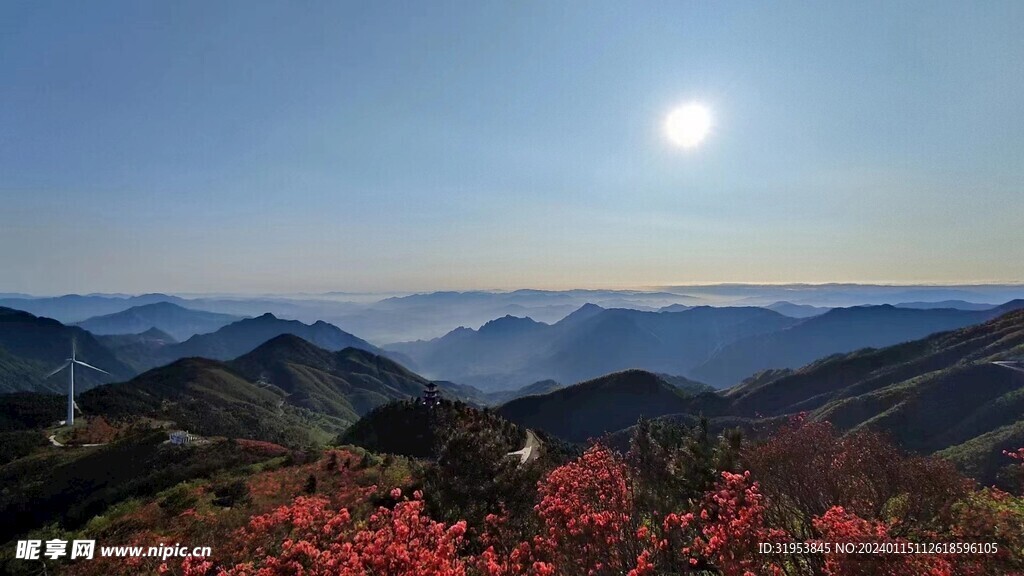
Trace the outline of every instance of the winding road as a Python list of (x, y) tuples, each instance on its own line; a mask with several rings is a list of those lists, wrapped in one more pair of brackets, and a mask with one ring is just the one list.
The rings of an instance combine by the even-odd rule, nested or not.
[(518, 456), (520, 461), (520, 465), (535, 460), (539, 457), (542, 443), (532, 430), (526, 430), (526, 442), (523, 448), (517, 451), (508, 453), (506, 456)]
[(79, 445), (66, 445), (56, 440), (56, 435), (50, 435), (48, 438), (52, 445), (56, 447), (66, 448), (69, 447), (89, 447), (102, 446), (107, 444), (105, 443), (81, 444)]
[(1024, 372), (1024, 361), (997, 361), (991, 363), (1009, 369), (1020, 372)]

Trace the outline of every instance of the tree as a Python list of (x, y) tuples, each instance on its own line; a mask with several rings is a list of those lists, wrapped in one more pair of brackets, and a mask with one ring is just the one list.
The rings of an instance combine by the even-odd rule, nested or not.
[(244, 479), (236, 479), (216, 485), (213, 490), (215, 497), (212, 502), (217, 506), (226, 507), (232, 507), (244, 504), (249, 501), (249, 488)]
[(702, 417), (697, 426), (691, 428), (667, 420), (651, 421), (641, 418), (632, 435), (626, 461), (630, 465), (635, 482), (633, 489), (637, 507), (643, 513), (661, 517), (671, 511), (691, 506), (713, 487), (722, 471), (736, 471), (741, 438), (737, 432), (731, 432), (721, 437), (715, 437), (710, 434), (708, 421)]

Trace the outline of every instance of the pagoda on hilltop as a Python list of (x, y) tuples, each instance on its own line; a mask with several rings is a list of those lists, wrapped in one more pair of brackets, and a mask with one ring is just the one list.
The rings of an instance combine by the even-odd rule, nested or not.
[(436, 406), (440, 400), (438, 386), (432, 381), (426, 384), (421, 401), (425, 405), (431, 407)]

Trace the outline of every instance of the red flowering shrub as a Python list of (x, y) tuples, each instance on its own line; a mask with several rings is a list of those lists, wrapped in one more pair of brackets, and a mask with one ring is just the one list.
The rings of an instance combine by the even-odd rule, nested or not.
[(235, 442), (240, 448), (254, 454), (271, 457), (282, 456), (288, 453), (288, 449), (280, 445), (271, 442), (246, 439), (236, 439)]
[(112, 442), (118, 438), (119, 430), (111, 425), (103, 416), (90, 416), (85, 419), (85, 426), (77, 426), (72, 429), (71, 438), (65, 441), (66, 444), (103, 444)]
[[(328, 498), (298, 496), (291, 505), (283, 506), (269, 513), (253, 517), (237, 537), (242, 543), (235, 557), (252, 559), (217, 572), (219, 576), (288, 576), (309, 575), (366, 576), (370, 575), (409, 576), (428, 574), (443, 576), (465, 576), (466, 563), (458, 554), (465, 531), (465, 522), (448, 527), (424, 516), (422, 494), (416, 493), (413, 500), (402, 500), (391, 510), (382, 507), (369, 517), (367, 526), (361, 530), (355, 528), (348, 510), (331, 508)], [(394, 489), (392, 498), (401, 498), (401, 490)], [(203, 564), (205, 570), (194, 574), (204, 574), (213, 564)], [(198, 569), (182, 564), (182, 571)]]
[[(489, 499), (474, 510), (483, 520), (432, 520), (419, 490), (409, 500), (398, 487), (386, 492), (376, 486), (415, 486), (408, 460), (363, 458), (345, 450), (329, 451), (327, 460), (263, 471), (245, 479), (252, 501), (230, 508), (214, 505), (216, 481), (183, 485), (160, 500), (139, 506), (103, 526), (100, 536), (146, 547), (160, 542), (213, 543), (216, 558), (168, 561), (103, 559), (69, 565), (72, 574), (161, 573), (177, 576), (415, 576), (652, 576), (656, 574), (691, 574), (727, 576), (976, 576), (1024, 574), (1024, 499), (993, 488), (975, 491), (943, 462), (904, 455), (876, 434), (862, 433), (839, 436), (828, 424), (797, 421), (744, 455), (752, 471), (734, 474), (733, 442), (721, 444), (705, 430), (676, 444), (667, 431), (654, 429), (626, 459), (600, 443), (520, 491), (504, 492), (490, 488), (463, 492)], [(926, 554), (822, 552), (760, 553), (759, 543), (848, 543), (903, 547), (930, 542), (994, 543), (999, 551), (993, 554)], [(686, 493), (663, 499), (664, 486), (650, 486), (664, 480)], [(314, 479), (315, 493), (286, 499), (301, 492)], [(1007, 454), (1017, 462), (1024, 462), (1024, 450)], [(485, 475), (473, 473), (464, 477), (485, 483)], [(507, 507), (509, 498), (524, 500)]]
[(813, 538), (816, 532), (812, 521), (836, 505), (846, 510), (863, 518), (882, 518), (898, 513), (906, 526), (940, 523), (949, 516), (951, 505), (969, 493), (972, 484), (962, 477), (948, 461), (932, 458), (905, 455), (881, 435), (871, 431), (857, 431), (841, 437), (828, 422), (810, 422), (798, 416), (762, 443), (747, 449), (743, 457), (751, 472), (758, 480), (769, 502), (766, 513), (771, 523), (778, 525), (795, 525), (795, 534), (801, 541)]
[(765, 523), (764, 499), (756, 482), (751, 482), (749, 471), (739, 475), (723, 471), (721, 479), (714, 489), (706, 494), (699, 508), (693, 512), (668, 514), (662, 525), (666, 538), (662, 545), (672, 563), (679, 562), (681, 571), (688, 569), (713, 570), (725, 576), (743, 576), (753, 573), (778, 574), (783, 573), (769, 556), (758, 554), (758, 542), (782, 542), (790, 539), (785, 530), (768, 528)]
[(552, 563), (538, 560), (530, 543), (521, 542), (506, 554), (498, 553), (494, 547), (489, 547), (475, 559), (474, 564), (479, 572), (487, 576), (552, 576), (558, 573)]
[(554, 470), (538, 484), (539, 502), (535, 509), (543, 524), (543, 532), (538, 538), (537, 547), (550, 557), (559, 574), (576, 573), (584, 574), (621, 573), (637, 556), (626, 552), (634, 538), (632, 501), (629, 486), (628, 469), (617, 455), (603, 445), (594, 445), (576, 460)]
[[(351, 544), (343, 544), (339, 551), (339, 560), (335, 565), (341, 572), (327, 571), (332, 574), (351, 575), (377, 574), (399, 576), (417, 576), (423, 574), (443, 576), (461, 576), (466, 574), (466, 566), (458, 554), (466, 529), (466, 522), (459, 522), (449, 527), (433, 521), (422, 514), (424, 506), (421, 493), (416, 492), (413, 500), (399, 503), (393, 511), (383, 508), (370, 518), (369, 527), (355, 535)], [(392, 497), (401, 496), (399, 492)]]
[[(822, 573), (827, 576), (907, 576), (914, 575), (947, 576), (966, 573), (956, 570), (949, 556), (938, 554), (874, 553), (849, 553), (835, 551), (825, 556)], [(822, 542), (859, 544), (866, 543), (895, 546), (909, 543), (906, 539), (893, 537), (889, 524), (876, 520), (865, 520), (837, 506), (828, 510), (823, 516), (814, 519), (814, 525), (821, 535)]]
[(1011, 451), (1004, 450), (1003, 454), (1013, 460), (1013, 465), (1007, 467), (1003, 474), (1003, 478), (1007, 487), (1014, 487), (1020, 493), (1024, 493), (1024, 448), (1018, 448), (1017, 450)]

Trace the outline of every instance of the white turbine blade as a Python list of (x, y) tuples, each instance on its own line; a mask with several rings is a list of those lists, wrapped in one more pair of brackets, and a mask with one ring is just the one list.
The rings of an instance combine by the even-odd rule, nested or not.
[(44, 378), (49, 378), (66, 368), (70, 363), (71, 362), (67, 362), (46, 375)]
[(109, 372), (106, 371), (95, 367), (84, 362), (78, 360), (74, 360), (74, 364), (78, 364), (109, 375)]

